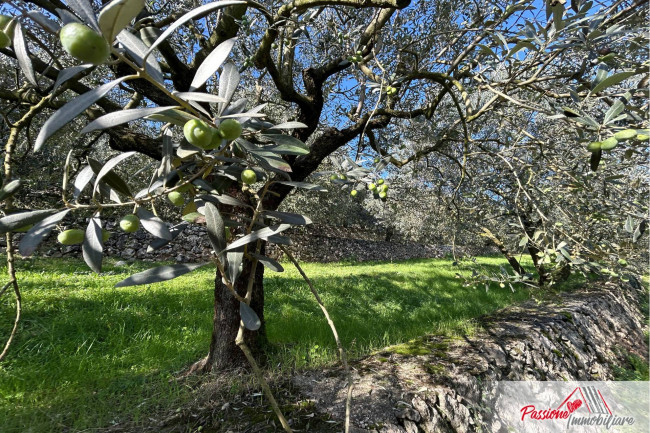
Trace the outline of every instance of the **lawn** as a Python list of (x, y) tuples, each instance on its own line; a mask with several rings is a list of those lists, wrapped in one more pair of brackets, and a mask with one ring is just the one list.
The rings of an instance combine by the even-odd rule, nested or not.
[[(119, 267), (109, 260), (101, 277), (94, 274), (80, 261), (66, 259), (46, 260), (21, 260), (18, 265), (24, 304), (22, 325), (9, 357), (0, 367), (0, 432), (24, 432), (76, 431), (113, 424), (127, 419), (144, 422), (153, 413), (181, 405), (192, 395), (186, 385), (168, 380), (207, 351), (211, 329), (213, 272), (207, 267), (166, 283), (116, 289), (112, 285), (131, 274), (145, 269), (152, 264), (135, 263)], [(343, 341), (353, 357), (363, 356), (387, 345), (404, 342), (428, 333), (455, 335), (474, 331), (474, 318), (531, 296), (527, 290), (465, 288), (455, 276), (456, 272), (468, 273), (468, 267), (452, 265), (450, 260), (413, 260), (399, 263), (363, 263), (305, 264), (304, 269), (313, 281), (338, 326)], [(309, 291), (298, 273), (288, 262), (282, 275), (267, 271), (265, 278), (267, 332), (272, 345), (269, 349), (270, 365), (282, 364), (284, 369), (317, 367), (336, 360), (335, 349), (329, 329)], [(12, 325), (14, 303), (6, 293), (0, 303), (0, 330), (5, 336)], [(498, 269), (501, 259), (483, 258), (478, 262)]]

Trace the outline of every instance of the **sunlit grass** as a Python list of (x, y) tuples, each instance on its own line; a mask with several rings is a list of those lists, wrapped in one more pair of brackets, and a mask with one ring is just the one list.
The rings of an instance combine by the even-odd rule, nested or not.
[[(471, 287), (463, 287), (455, 273), (467, 274), (467, 265), (454, 266), (450, 260), (412, 260), (398, 263), (332, 264), (304, 264), (304, 270), (313, 282), (334, 319), (343, 343), (354, 357), (363, 356), (374, 350), (431, 333), (453, 336), (474, 332), (476, 317), (529, 297), (528, 290), (517, 289), (514, 293), (509, 289), (493, 288), (488, 291)], [(284, 361), (283, 365), (292, 364), (299, 367), (333, 361), (337, 357), (333, 337), (321, 312), (304, 282), (296, 270), (288, 266), (285, 273), (267, 275), (267, 292), (271, 301), (267, 305), (266, 313), (269, 320), (267, 331), (270, 341), (278, 344), (277, 355)], [(503, 260), (496, 258), (480, 258), (479, 264), (496, 270)]]
[[(34, 260), (19, 261), (19, 278), (23, 293), (24, 311), (20, 330), (9, 357), (0, 367), (0, 432), (28, 432), (73, 431), (112, 424), (125, 419), (145, 420), (159, 409), (173, 409), (189, 398), (191, 392), (170, 378), (207, 352), (212, 324), (213, 270), (207, 267), (166, 283), (115, 289), (113, 285), (127, 276), (152, 266), (147, 263), (137, 263), (117, 268), (108, 260), (104, 274), (96, 276), (79, 260)], [(476, 317), (528, 297), (527, 290), (491, 289), (464, 288), (454, 274), (468, 272), (464, 266), (453, 266), (450, 260), (413, 260), (400, 263), (364, 263), (308, 264), (304, 265), (337, 324), (342, 340), (353, 356), (362, 356), (387, 345), (406, 341), (427, 333), (454, 335), (473, 331)], [(286, 368), (316, 366), (336, 360), (334, 341), (321, 313), (299, 274), (287, 263), (283, 274), (265, 273), (267, 333), (271, 342), (269, 366)], [(9, 332), (15, 307), (11, 295), (5, 294), (0, 302), (0, 332)], [(499, 259), (485, 258), (480, 262), (498, 269)]]

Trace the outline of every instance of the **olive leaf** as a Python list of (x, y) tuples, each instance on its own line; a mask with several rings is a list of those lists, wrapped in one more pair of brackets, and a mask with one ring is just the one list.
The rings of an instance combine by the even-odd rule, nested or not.
[(161, 107), (144, 108), (128, 109), (109, 113), (96, 119), (84, 127), (79, 133), (86, 133), (101, 129), (104, 129), (112, 127), (145, 117), (154, 114), (164, 112), (171, 109), (179, 108), (175, 106), (165, 106)]
[(297, 155), (303, 155), (307, 154), (311, 151), (308, 146), (300, 140), (291, 136), (280, 134), (262, 134), (262, 138), (268, 139), (276, 143), (278, 146), (265, 147), (264, 150), (280, 154)]
[(240, 301), (240, 316), (245, 328), (254, 331), (258, 330), (261, 326), (261, 322), (258, 316), (252, 308), (248, 305)]
[(154, 251), (168, 244), (182, 233), (185, 228), (189, 226), (189, 222), (184, 221), (170, 228), (169, 231), (173, 239), (169, 239), (157, 238), (153, 239), (149, 246), (147, 248), (147, 253)]
[(291, 227), (291, 224), (281, 224), (267, 227), (266, 227), (251, 233), (231, 243), (224, 251), (229, 251), (234, 250), (238, 248), (260, 239), (267, 239), (271, 236), (275, 235)]
[(19, 252), (23, 257), (29, 257), (38, 247), (45, 237), (47, 237), (54, 227), (62, 221), (65, 216), (69, 213), (70, 209), (66, 209), (48, 217), (36, 224), (30, 229), (27, 232), (20, 241)]
[(326, 188), (320, 185), (305, 182), (289, 181), (275, 181), (275, 183), (281, 184), (293, 187), (300, 188), (312, 191), (327, 192)]
[(601, 81), (591, 90), (590, 94), (595, 94), (609, 87), (619, 83), (637, 74), (633, 71), (626, 71), (611, 75)]
[(34, 86), (38, 87), (38, 85), (34, 72), (32, 64), (24, 37), (23, 36), (22, 27), (20, 23), (17, 23), (15, 27), (13, 41), (16, 58), (20, 67), (25, 75), (25, 78)]
[(237, 279), (240, 275), (242, 271), (243, 252), (228, 252), (226, 256), (228, 267), (227, 266), (228, 277), (229, 281), (234, 285)]
[(40, 25), (45, 29), (53, 33), (58, 32), (60, 28), (59, 24), (54, 21), (49, 19), (42, 13), (38, 11), (33, 10), (27, 12), (27, 15), (34, 21)]
[(35, 141), (34, 147), (34, 151), (38, 152), (48, 138), (74, 118), (85, 110), (116, 86), (129, 77), (122, 77), (91, 90), (81, 95), (67, 103), (53, 114), (43, 125)]
[(96, 176), (94, 187), (95, 191), (97, 189), (100, 181), (102, 181), (105, 176), (112, 172), (113, 167), (115, 167), (122, 161), (127, 158), (136, 154), (135, 150), (130, 152), (123, 153), (111, 159), (105, 164), (103, 166)]
[(10, 214), (0, 219), (0, 234), (4, 234), (11, 231), (36, 223), (55, 213), (56, 212), (52, 209), (46, 210), (23, 211)]
[(297, 225), (307, 225), (312, 223), (311, 219), (305, 216), (298, 214), (285, 212), (273, 211), (268, 210), (263, 212), (264, 214), (280, 220), (286, 223)]
[(206, 225), (208, 236), (216, 255), (220, 255), (226, 246), (225, 227), (223, 220), (216, 206), (210, 202), (205, 202), (205, 213)]
[(22, 184), (21, 180), (17, 179), (10, 182), (4, 186), (0, 189), (0, 201), (2, 201), (9, 197), (13, 196), (18, 190)]
[(67, 3), (70, 8), (87, 24), (95, 30), (100, 31), (92, 5), (90, 4), (88, 0), (68, 0)]
[(91, 165), (87, 165), (78, 173), (73, 184), (73, 197), (76, 201), (85, 187), (90, 181), (94, 175)]
[(139, 13), (143, 9), (145, 4), (144, 0), (113, 0), (105, 6), (101, 11), (98, 18), (98, 24), (102, 34), (109, 43), (112, 43), (116, 35), (126, 27)]
[(141, 67), (146, 64), (146, 72), (159, 83), (164, 85), (164, 77), (159, 64), (157, 60), (152, 56), (146, 57), (148, 47), (140, 38), (126, 30), (123, 30), (116, 35), (117, 40), (125, 49), (130, 57)]
[(213, 103), (222, 103), (227, 101), (225, 99), (219, 96), (211, 94), (200, 92), (174, 92), (173, 95), (187, 101), (195, 101)]
[(240, 75), (236, 66), (231, 63), (226, 63), (223, 67), (220, 75), (218, 95), (227, 101), (219, 105), (219, 114), (221, 115), (231, 100), (239, 83)]
[(92, 270), (97, 273), (101, 273), (103, 255), (102, 230), (101, 221), (98, 216), (91, 218), (86, 230), (84, 240), (82, 246), (82, 254), (85, 261)]
[(246, 1), (235, 0), (231, 1), (215, 1), (194, 9), (191, 11), (185, 14), (171, 24), (149, 48), (145, 56), (146, 57), (150, 55), (153, 50), (173, 33), (178, 28), (186, 22), (198, 16), (202, 16), (213, 10), (233, 5), (246, 4)]
[(186, 263), (184, 264), (166, 265), (153, 268), (144, 271), (133, 275), (115, 284), (115, 287), (125, 287), (137, 285), (150, 284), (170, 280), (188, 273), (208, 264), (206, 263), (198, 263), (190, 264)]
[(141, 207), (139, 207), (136, 212), (137, 215), (140, 219), (143, 228), (150, 233), (155, 236), (167, 240), (172, 240), (173, 237), (167, 226), (161, 219), (157, 217), (152, 213), (145, 209)]
[(60, 70), (58, 74), (52, 90), (52, 92), (56, 91), (61, 85), (70, 79), (74, 77), (83, 71), (93, 66), (92, 64), (88, 63), (89, 64), (84, 64), (71, 67)]
[[(132, 195), (128, 186), (124, 180), (113, 170), (109, 170), (101, 176), (104, 178), (102, 180), (109, 186), (116, 191), (122, 194), (130, 197)], [(104, 164), (92, 158), (88, 157), (87, 160), (93, 172), (97, 175), (103, 170)]]
[(309, 127), (307, 125), (301, 122), (293, 121), (289, 121), (291, 122), (280, 123), (282, 124), (275, 125), (268, 129), (290, 129), (305, 128)]
[(260, 254), (250, 253), (250, 255), (256, 259), (261, 263), (267, 268), (275, 272), (284, 272), (284, 269), (280, 263), (273, 259), (269, 257)]
[(194, 90), (200, 87), (213, 75), (226, 59), (232, 50), (238, 38), (231, 38), (218, 45), (205, 59), (198, 68), (190, 86), (190, 91)]

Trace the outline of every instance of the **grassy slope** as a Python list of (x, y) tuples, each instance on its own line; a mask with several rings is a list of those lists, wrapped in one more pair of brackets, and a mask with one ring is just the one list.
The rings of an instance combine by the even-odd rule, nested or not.
[[(0, 368), (0, 432), (41, 432), (109, 425), (125, 416), (141, 420), (160, 408), (169, 409), (181, 404), (189, 395), (189, 391), (167, 380), (175, 373), (204, 354), (208, 345), (211, 322), (213, 273), (209, 267), (172, 281), (155, 285), (115, 289), (113, 283), (152, 265), (139, 263), (118, 269), (108, 265), (103, 276), (95, 276), (78, 260), (26, 261), (19, 263), (20, 281), (24, 295), (24, 314), (20, 332), (8, 359)], [(329, 264), (306, 264), (305, 270), (315, 283), (339, 328), (339, 333), (355, 357), (387, 345), (405, 341), (427, 333), (457, 334), (471, 331), (473, 318), (527, 297), (529, 292), (498, 289), (486, 293), (483, 289), (463, 288), (453, 275), (461, 269), (444, 260), (415, 260), (401, 263)], [(311, 366), (335, 360), (332, 337), (320, 312), (299, 274), (287, 264), (287, 272), (280, 274), (267, 273), (267, 332), (273, 345), (270, 365)], [(14, 305), (6, 294), (0, 304), (0, 331), (10, 330)], [(487, 266), (496, 266), (500, 259), (480, 259)]]

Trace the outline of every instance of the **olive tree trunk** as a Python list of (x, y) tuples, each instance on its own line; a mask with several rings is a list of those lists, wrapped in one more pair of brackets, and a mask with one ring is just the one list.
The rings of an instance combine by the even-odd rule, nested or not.
[[(241, 349), (234, 343), (239, 329), (240, 317), (240, 303), (223, 283), (220, 273), (216, 271), (214, 287), (214, 305), (213, 328), (208, 356), (203, 366), (203, 371), (219, 370), (247, 366), (248, 364)], [(258, 359), (262, 356), (262, 349), (266, 340), (263, 311), (264, 303), (263, 277), (264, 267), (259, 263), (256, 268), (252, 299), (250, 306), (258, 315), (262, 323), (261, 329), (254, 331), (245, 331), (245, 341)], [(245, 296), (251, 271), (252, 263), (244, 258), (242, 272), (234, 287), (241, 296)]]

